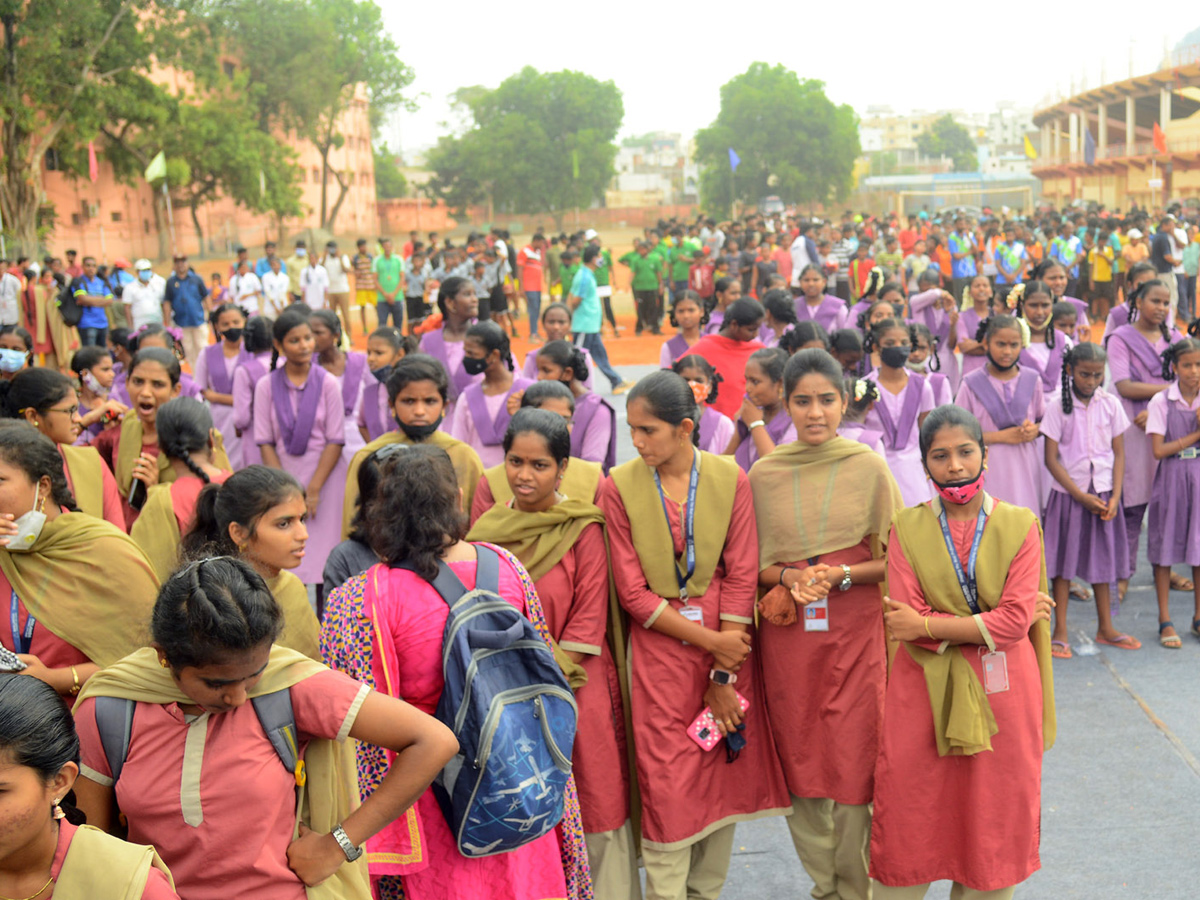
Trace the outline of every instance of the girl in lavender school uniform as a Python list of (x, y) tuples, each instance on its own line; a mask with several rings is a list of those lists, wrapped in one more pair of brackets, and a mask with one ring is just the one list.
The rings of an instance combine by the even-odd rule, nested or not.
[(269, 374), (256, 384), (254, 400), (254, 435), (265, 465), (288, 472), (305, 487), (308, 537), (305, 555), (295, 573), (304, 584), (322, 585), (324, 561), (341, 538), (341, 521), (346, 479), (330, 479), (341, 458), (345, 435), (344, 403), (338, 382), (315, 359), (315, 341), (308, 313), (286, 308), (273, 325), (274, 347)]
[(910, 337), (912, 348), (909, 358), (906, 364), (909, 371), (924, 376), (930, 385), (933, 394), (935, 407), (953, 402), (954, 393), (948, 376), (940, 371), (941, 357), (935, 349), (940, 350), (937, 341), (925, 324), (915, 323), (909, 326)]
[[(571, 311), (564, 303), (556, 302), (546, 307), (541, 314), (544, 338), (547, 343), (556, 340), (571, 342)], [(527, 354), (522, 371), (523, 378), (537, 380), (539, 349), (535, 347)], [(587, 366), (585, 371), (581, 373), (583, 385), (589, 390), (593, 390), (593, 365), (590, 353), (580, 346), (580, 351), (583, 355)]]
[(1045, 412), (1045, 396), (1038, 373), (1018, 365), (1025, 339), (1018, 319), (1008, 315), (995, 315), (980, 324), (976, 338), (986, 348), (987, 365), (964, 376), (955, 401), (979, 420), (988, 452), (989, 480), (992, 492), (997, 498), (1018, 506), (1024, 506), (1040, 516), (1042, 459), (1038, 454), (1039, 423)]
[[(1151, 279), (1143, 282), (1129, 294), (1129, 323), (1116, 328), (1106, 341), (1112, 384), (1126, 414), (1133, 424), (1125, 436), (1125, 475), (1123, 483), (1123, 498), (1130, 576), (1137, 571), (1138, 543), (1157, 465), (1146, 429), (1149, 399), (1168, 388), (1170, 382), (1162, 376), (1161, 354), (1174, 343), (1183, 339), (1183, 335), (1168, 326), (1170, 310), (1170, 290), (1165, 280)], [(1194, 582), (1172, 573), (1171, 588), (1178, 590), (1194, 590)], [(1128, 586), (1128, 578), (1118, 581), (1119, 599), (1123, 600)]]
[(446, 421), (451, 422), (458, 395), (468, 386), (479, 383), (483, 378), (482, 374), (471, 375), (464, 367), (464, 349), (467, 330), (478, 316), (478, 301), (473, 280), (452, 275), (440, 283), (436, 302), (443, 318), (441, 328), (423, 335), (420, 342), (420, 351), (439, 360), (447, 371), (449, 379), (449, 390), (445, 412)]
[[(152, 347), (160, 347), (172, 353), (182, 364), (186, 359), (178, 329), (167, 329), (159, 323), (148, 323), (129, 336), (128, 343), (131, 351), (135, 354), (143, 348)], [(180, 381), (180, 396), (203, 399), (201, 387), (190, 374), (182, 371)], [(128, 404), (129, 400), (128, 393), (121, 397), (116, 397), (120, 402)], [(121, 390), (126, 392), (125, 383), (121, 383)], [(114, 382), (114, 391), (118, 388)]]
[(956, 350), (960, 314), (956, 298), (937, 285), (937, 267), (922, 272), (917, 280), (920, 291), (909, 298), (911, 323), (923, 325), (936, 341), (936, 352), (939, 362), (935, 367), (949, 382), (951, 391), (956, 391), (960, 377), (960, 367)]
[(810, 263), (801, 271), (799, 279), (801, 294), (795, 298), (796, 319), (801, 322), (809, 320), (816, 321), (828, 334), (847, 326), (849, 319), (849, 311), (844, 301), (827, 293), (827, 278), (824, 272), (818, 265)]
[(925, 377), (909, 371), (906, 366), (912, 347), (909, 327), (902, 319), (890, 318), (876, 323), (867, 334), (867, 352), (877, 351), (880, 361), (879, 368), (869, 376), (878, 386), (879, 398), (865, 420), (867, 427), (882, 433), (886, 460), (899, 486), (906, 507), (932, 499), (931, 489), (924, 472), (919, 444), (920, 425), (935, 406), (931, 387)]
[(1148, 557), (1153, 567), (1159, 618), (1160, 644), (1171, 649), (1179, 649), (1182, 642), (1170, 619), (1169, 598), (1171, 565), (1189, 564), (1194, 587), (1194, 606), (1190, 631), (1200, 639), (1200, 522), (1196, 514), (1200, 498), (1200, 385), (1200, 320), (1196, 320), (1189, 329), (1191, 336), (1175, 343), (1163, 354), (1163, 376), (1177, 379), (1165, 390), (1155, 395), (1149, 402), (1146, 429), (1152, 443), (1153, 457), (1160, 461), (1149, 504)]
[(722, 277), (716, 281), (714, 287), (715, 307), (710, 310), (707, 324), (703, 328), (703, 333), (706, 335), (719, 333), (724, 322), (725, 311), (732, 303), (741, 298), (742, 294), (742, 285), (739, 277)]
[(1016, 318), (1028, 325), (1028, 345), (1022, 350), (1019, 360), (1021, 366), (1037, 372), (1048, 401), (1057, 396), (1060, 390), (1064, 351), (1074, 345), (1075, 341), (1057, 332), (1052, 323), (1053, 304), (1049, 287), (1043, 282), (1036, 280), (1017, 285), (1007, 294), (1006, 302)]
[(504, 462), (503, 438), (512, 415), (507, 403), (509, 396), (533, 383), (522, 377), (514, 377), (515, 363), (511, 352), (509, 338), (498, 324), (489, 321), (473, 324), (465, 331), (463, 366), (465, 372), (472, 377), (481, 376), (481, 380), (463, 390), (448, 429), (450, 435), (476, 449), (485, 469)]
[(794, 302), (789, 290), (776, 288), (764, 292), (762, 301), (764, 309), (764, 322), (760, 329), (759, 340), (768, 348), (778, 347), (785, 334), (792, 330), (797, 323)]
[(709, 315), (698, 293), (691, 290), (685, 290), (676, 296), (668, 312), (669, 320), (672, 326), (678, 329), (678, 333), (663, 343), (660, 353), (660, 368), (670, 369), (675, 361), (687, 354), (691, 346), (699, 340), (709, 320)]
[[(1158, 277), (1157, 269), (1148, 260), (1136, 264), (1130, 268), (1126, 274), (1124, 288), (1124, 296), (1128, 297), (1143, 283)], [(1130, 322), (1129, 313), (1129, 308), (1127, 304), (1115, 304), (1110, 311), (1106, 321), (1103, 340), (1106, 345), (1117, 328)]]
[(1051, 326), (1060, 334), (1070, 338), (1076, 333), (1077, 320), (1078, 312), (1072, 303), (1061, 301), (1053, 304), (1051, 311)]
[(202, 397), (209, 404), (214, 427), (222, 434), (230, 464), (235, 472), (245, 465), (240, 434), (234, 425), (233, 373), (250, 358), (241, 343), (247, 317), (239, 307), (231, 303), (224, 303), (209, 314), (210, 322), (221, 340), (206, 347), (200, 354), (196, 365), (195, 380), (202, 390)]
[(71, 360), (71, 367), (79, 381), (79, 408), (82, 430), (74, 443), (78, 446), (87, 445), (107, 427), (119, 424), (121, 417), (128, 409), (127, 405), (109, 397), (116, 375), (112, 354), (106, 347), (93, 346), (82, 348), (75, 352)]
[[(347, 466), (356, 451), (365, 444), (358, 430), (356, 419), (358, 409), (361, 404), (362, 394), (368, 380), (368, 363), (366, 354), (359, 351), (342, 349), (343, 337), (341, 321), (334, 311), (326, 309), (313, 311), (310, 321), (318, 363), (337, 381), (342, 394), (345, 432), (345, 443), (343, 447), (343, 459)], [(331, 477), (345, 479), (345, 469), (334, 473)]]
[(864, 375), (867, 369), (862, 336), (858, 330), (850, 327), (839, 329), (831, 334), (829, 340), (829, 352), (840, 364), (846, 376), (855, 377)]
[(780, 444), (796, 440), (795, 428), (783, 400), (783, 373), (789, 357), (786, 351), (776, 347), (757, 351), (750, 356), (745, 367), (746, 391), (736, 424), (736, 435), (726, 452), (732, 452), (739, 466), (747, 472), (758, 459), (770, 453)]
[(1076, 343), (1090, 340), (1090, 321), (1088, 317), (1088, 305), (1084, 300), (1064, 295), (1069, 281), (1068, 272), (1058, 260), (1046, 259), (1032, 270), (1029, 277), (1031, 281), (1035, 280), (1044, 282), (1051, 290), (1052, 302), (1067, 301), (1077, 308), (1077, 325), (1075, 337)]
[(700, 412), (700, 421), (697, 427), (699, 434), (699, 449), (719, 455), (728, 453), (730, 445), (737, 440), (734, 421), (710, 406), (717, 396), (722, 378), (705, 358), (698, 355), (691, 354), (680, 357), (671, 369), (685, 379), (691, 387)]
[(871, 347), (866, 346), (869, 342), (867, 339), (872, 329), (880, 322), (891, 319), (902, 320), (900, 309), (888, 302), (877, 301), (858, 316), (857, 321), (859, 330), (864, 337), (864, 363), (868, 371), (877, 369), (880, 364), (877, 344)]
[(242, 468), (262, 463), (262, 456), (253, 434), (254, 410), (254, 393), (256, 385), (267, 373), (273, 345), (272, 330), (275, 320), (264, 316), (254, 316), (247, 321), (243, 331), (242, 342), (247, 358), (233, 372), (232, 396), (233, 430), (241, 440)]
[(587, 370), (587, 362), (580, 348), (565, 340), (554, 340), (543, 345), (538, 355), (536, 375), (538, 381), (558, 381), (568, 387), (574, 399), (573, 424), (571, 431), (571, 456), (600, 463), (605, 474), (616, 462), (616, 413), (612, 406), (598, 394), (588, 389), (577, 373)]
[(806, 320), (797, 323), (794, 327), (786, 332), (780, 340), (779, 347), (788, 353), (789, 357), (793, 355), (800, 350), (813, 348), (822, 349), (829, 353), (830, 347), (830, 338), (820, 324), (812, 320)]
[(391, 326), (381, 326), (369, 335), (366, 350), (367, 365), (372, 377), (365, 380), (361, 402), (355, 419), (359, 433), (365, 442), (370, 442), (391, 430), (393, 422), (386, 384), (395, 364), (409, 354), (417, 352), (418, 343), (414, 337), (403, 335), (399, 328)]
[[(988, 319), (994, 314), (995, 297), (990, 279), (983, 275), (977, 275), (971, 281), (962, 298), (962, 305), (956, 330), (957, 338), (957, 347), (962, 356), (960, 380), (970, 373), (986, 366), (986, 350), (982, 342), (976, 339), (980, 324)], [(937, 276), (936, 270), (931, 270), (931, 278), (936, 282)]]
[(838, 434), (867, 446), (879, 455), (886, 458), (886, 451), (883, 441), (883, 433), (881, 428), (867, 426), (866, 420), (880, 396), (877, 384), (869, 378), (846, 377), (845, 384), (847, 401), (846, 410), (838, 427)]
[(1078, 577), (1093, 586), (1099, 624), (1096, 642), (1125, 649), (1139, 649), (1139, 640), (1121, 632), (1113, 626), (1110, 587), (1118, 578), (1128, 577), (1125, 523), (1121, 502), (1124, 473), (1124, 434), (1131, 424), (1117, 398), (1102, 389), (1107, 355), (1100, 346), (1086, 341), (1063, 354), (1061, 397), (1049, 404), (1041, 426), (1045, 439), (1045, 464), (1054, 480), (1047, 500), (1044, 533), (1047, 574), (1052, 580), (1056, 609), (1051, 655), (1068, 660), (1073, 654), (1069, 644), (1067, 618), (1071, 580)]
[[(886, 286), (884, 272), (877, 267), (870, 270), (862, 293), (857, 302), (848, 309), (848, 321), (856, 325), (860, 331), (865, 332), (870, 325), (870, 311), (874, 305), (880, 301), (880, 294)], [(892, 307), (891, 312), (884, 317), (899, 317), (902, 311)]]

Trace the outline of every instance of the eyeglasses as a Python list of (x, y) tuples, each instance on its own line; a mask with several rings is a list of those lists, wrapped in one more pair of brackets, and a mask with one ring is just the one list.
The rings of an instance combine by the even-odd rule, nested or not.
[(74, 417), (78, 412), (80, 407), (76, 404), (67, 408), (55, 408), (53, 407), (46, 410), (47, 413), (54, 412), (64, 413), (70, 417)]

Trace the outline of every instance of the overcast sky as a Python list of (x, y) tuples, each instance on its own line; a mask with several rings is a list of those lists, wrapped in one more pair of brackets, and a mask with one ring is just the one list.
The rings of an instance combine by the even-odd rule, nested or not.
[(955, 109), (984, 112), (1003, 100), (1037, 108), (1085, 81), (1088, 87), (1129, 77), (1132, 51), (1134, 75), (1157, 69), (1167, 40), (1171, 46), (1200, 23), (1200, 11), (1185, 15), (1186, 4), (1168, 8), (1179, 23), (1163, 28), (1156, 13), (1134, 16), (1135, 28), (1103, 4), (1063, 4), (1017, 0), (1002, 4), (954, 4), (924, 8), (896, 2), (731, 4), (615, 0), (600, 4), (444, 4), (379, 1), (389, 28), (416, 77), (410, 89), (420, 106), (416, 113), (399, 113), (382, 132), (387, 142), (407, 153), (433, 145), (451, 117), (447, 96), (459, 86), (478, 84), (493, 87), (528, 63), (545, 72), (571, 68), (617, 84), (623, 94), (625, 115), (621, 136), (660, 130), (690, 134), (710, 123), (719, 111), (719, 87), (756, 61), (784, 64), (803, 77), (823, 80), (834, 103), (848, 103), (862, 115), (870, 105), (889, 105), (897, 111)]

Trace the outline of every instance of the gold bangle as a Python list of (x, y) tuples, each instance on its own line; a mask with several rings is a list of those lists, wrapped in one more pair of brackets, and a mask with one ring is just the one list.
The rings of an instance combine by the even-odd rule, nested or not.
[(76, 667), (73, 665), (69, 667), (73, 678), (73, 684), (70, 690), (70, 696), (77, 696), (81, 689), (81, 685)]
[(926, 632), (930, 640), (936, 640), (932, 634), (930, 627), (930, 617), (924, 617), (924, 624)]

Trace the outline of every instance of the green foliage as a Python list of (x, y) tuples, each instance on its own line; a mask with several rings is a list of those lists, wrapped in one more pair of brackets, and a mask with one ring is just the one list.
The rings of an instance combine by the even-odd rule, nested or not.
[[(853, 165), (860, 153), (856, 115), (848, 105), (834, 105), (825, 95), (823, 81), (800, 78), (786, 67), (756, 63), (721, 87), (721, 108), (716, 121), (696, 134), (696, 158), (701, 167), (701, 196), (705, 206), (714, 212), (728, 212), (732, 199), (755, 205), (765, 195), (777, 194), (787, 203), (809, 203), (843, 199), (851, 191)], [(731, 173), (728, 152), (733, 147), (741, 161), (736, 173)]]
[(919, 135), (916, 142), (918, 150), (925, 156), (951, 158), (955, 172), (973, 172), (979, 169), (976, 144), (967, 128), (955, 121), (951, 115), (946, 114), (934, 122), (929, 131)]
[[(436, 174), (430, 184), (435, 194), (459, 211), (490, 196), (495, 208), (514, 213), (550, 213), (559, 218), (568, 209), (590, 206), (593, 200), (600, 199), (613, 176), (617, 148), (613, 142), (624, 115), (621, 93), (611, 81), (604, 82), (575, 71), (541, 73), (528, 66), (492, 91), (475, 88), (463, 88), (453, 96), (460, 109), (469, 115), (467, 129), (460, 136), (444, 136), (429, 155), (429, 164)], [(577, 158), (579, 177), (573, 175)]]
[(376, 194), (377, 199), (390, 199), (404, 197), (407, 192), (407, 182), (398, 165), (396, 155), (389, 150), (388, 146), (385, 142), (381, 147), (374, 148), (374, 163)]

